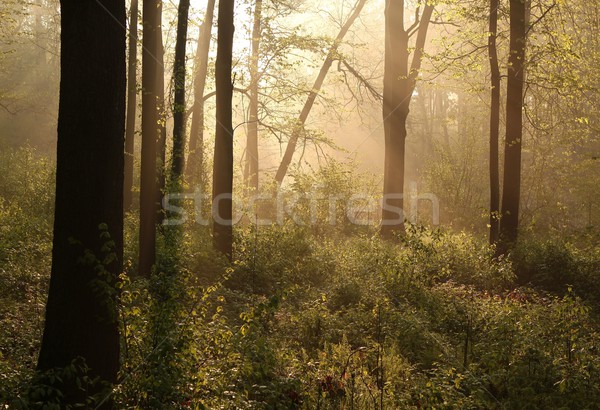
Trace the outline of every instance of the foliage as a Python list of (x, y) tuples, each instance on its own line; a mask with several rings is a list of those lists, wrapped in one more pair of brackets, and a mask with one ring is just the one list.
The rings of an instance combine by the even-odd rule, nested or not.
[[(119, 408), (169, 407), (174, 408), (323, 409), (418, 408), (544, 408), (559, 405), (565, 408), (583, 408), (599, 400), (595, 387), (600, 381), (600, 360), (594, 344), (598, 337), (597, 312), (591, 309), (598, 296), (593, 280), (600, 259), (596, 246), (524, 239), (508, 259), (493, 260), (493, 250), (471, 235), (408, 225), (407, 233), (393, 243), (382, 241), (369, 230), (346, 235), (343, 230), (316, 231), (287, 222), (281, 226), (238, 228), (233, 265), (213, 254), (205, 226), (161, 228), (158, 266), (150, 281), (133, 278), (135, 249), (125, 250), (125, 272), (118, 282), (119, 317), (123, 347), (120, 381), (109, 396)], [(2, 273), (3, 293), (0, 373), (2, 399), (16, 408), (35, 408), (60, 401), (60, 379), (77, 376), (85, 389), (93, 384), (83, 363), (33, 378), (49, 262), (51, 214), (42, 201), (30, 201), (31, 196), (51, 200), (52, 168), (30, 150), (8, 153), (6, 158), (29, 158), (28, 167), (20, 168), (15, 160), (6, 168), (0, 185), (8, 200), (2, 207)], [(347, 183), (334, 168), (322, 173), (322, 180), (300, 179), (294, 189), (317, 182), (343, 193)], [(127, 224), (126, 240), (135, 242), (135, 214)], [(19, 249), (38, 249), (40, 260)], [(10, 185), (11, 177), (31, 183)], [(515, 273), (521, 283), (534, 286), (515, 287)]]
[(0, 231), (0, 319), (0, 402), (14, 395), (32, 375), (35, 367), (43, 326), (44, 307), (50, 268), (51, 240), (54, 175), (53, 164), (41, 157), (32, 148), (22, 148), (17, 150), (5, 149), (0, 152)]
[[(54, 369), (41, 373), (36, 373), (31, 381), (30, 386), (23, 396), (11, 403), (13, 409), (58, 409), (65, 408), (69, 409), (74, 408), (94, 408), (102, 402), (106, 397), (110, 396), (110, 386), (102, 384), (100, 390), (96, 386), (101, 382), (89, 376), (89, 369), (83, 359), (79, 358), (72, 361), (70, 365), (59, 369)], [(64, 396), (64, 386), (72, 384), (76, 385), (86, 400), (72, 405), (64, 406), (63, 400)], [(99, 393), (91, 393), (95, 391)]]
[(583, 296), (592, 303), (600, 302), (600, 289), (597, 278), (600, 266), (600, 256), (597, 246), (591, 246), (581, 249), (570, 243), (566, 243), (556, 238), (543, 240), (532, 238), (523, 241), (516, 247), (511, 258), (514, 262), (517, 276), (521, 283), (544, 289), (559, 295), (564, 295), (570, 289), (577, 294)]
[[(319, 97), (320, 112), (313, 113), (301, 140), (315, 144), (319, 168), (298, 168), (280, 192), (295, 210), (273, 226), (256, 226), (250, 222), (258, 217), (276, 220), (274, 204), (263, 204), (237, 226), (233, 264), (213, 250), (210, 229), (189, 219), (185, 226), (160, 226), (157, 266), (150, 279), (137, 278), (138, 217), (136, 210), (125, 216), (124, 271), (116, 283), (122, 350), (120, 381), (108, 394), (118, 408), (260, 409), (503, 408), (595, 408), (600, 401), (599, 305), (600, 238), (598, 232), (598, 44), (597, 3), (532, 1), (532, 26), (528, 34), (522, 214), (523, 236), (509, 256), (494, 260), (494, 251), (483, 242), (487, 204), (487, 83), (485, 2), (436, 2), (438, 24), (432, 26), (433, 49), (415, 94), (408, 125), (407, 174), (440, 199), (443, 230), (408, 223), (406, 234), (384, 242), (377, 235), (377, 212), (369, 208), (368, 201), (377, 199), (381, 183), (355, 162), (341, 163), (327, 156), (324, 147), (344, 146), (335, 133), (351, 137), (332, 117), (352, 116), (347, 105), (331, 110), (331, 101), (354, 97), (363, 112), (377, 118), (378, 123), (359, 125), (367, 117), (353, 118), (355, 128), (372, 130), (354, 150), (368, 151), (365, 143), (380, 124), (380, 106), (345, 89), (350, 66), (337, 63), (341, 85), (329, 80)], [(42, 374), (35, 373), (51, 260), (54, 164), (29, 147), (14, 149), (0, 146), (0, 406), (19, 408), (59, 408), (62, 382), (75, 377), (85, 392), (95, 384), (82, 361)], [(42, 145), (52, 129), (58, 71), (56, 0), (42, 0), (43, 16), (36, 20), (34, 3), (12, 0), (0, 4), (0, 105), (2, 142), (32, 139)], [(296, 21), (306, 3), (266, 1), (260, 55), (261, 86), (260, 127), (283, 142), (297, 124), (294, 119), (320, 63), (304, 63), (310, 57), (321, 61), (332, 39), (311, 37)], [(363, 20), (360, 33), (337, 55), (353, 65), (362, 88), (379, 77), (382, 40), (370, 31), (382, 23), (383, 13), (372, 3), (373, 14)], [(250, 85), (242, 50), (238, 50), (236, 89)], [(506, 61), (506, 6), (500, 10), (499, 43), (501, 61)], [(326, 1), (319, 13), (333, 19), (341, 11)], [(313, 24), (333, 33), (338, 28), (319, 17)], [(347, 215), (360, 211), (366, 225), (351, 224)], [(348, 204), (356, 193), (365, 195), (357, 210)], [(245, 111), (245, 93), (239, 93), (239, 114)], [(81, 407), (94, 407), (99, 397), (91, 397)], [(196, 211), (190, 201), (183, 204), (189, 215)], [(99, 290), (115, 296), (113, 286)], [(34, 126), (39, 135), (22, 131)], [(39, 112), (49, 114), (38, 124)]]

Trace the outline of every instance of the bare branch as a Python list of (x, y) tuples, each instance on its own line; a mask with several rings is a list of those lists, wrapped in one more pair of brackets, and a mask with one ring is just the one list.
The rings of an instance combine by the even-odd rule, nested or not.
[(552, 5), (551, 5), (543, 12), (541, 16), (534, 21), (528, 28), (525, 33), (525, 36), (527, 36), (534, 26), (544, 19), (547, 14), (558, 4), (555, 0)]
[(419, 3), (415, 11), (415, 18), (414, 22), (406, 31), (408, 34), (408, 38), (412, 37), (416, 31), (417, 27), (419, 26), (420, 20), (420, 3)]
[(424, 8), (421, 20), (419, 24), (418, 31), (413, 58), (409, 75), (415, 81), (421, 67), (428, 27), (433, 13), (434, 6), (430, 4), (426, 4)]
[[(374, 98), (375, 100), (379, 101), (383, 101), (383, 97), (368, 80), (364, 77), (355, 69), (344, 59), (340, 59), (339, 62), (344, 65), (349, 72), (358, 80), (360, 84), (364, 86)], [(344, 71), (339, 64), (338, 66), (338, 71)]]
[(7, 105), (0, 103), (0, 107), (8, 113), (12, 115), (16, 115), (17, 113), (17, 111), (14, 111), (10, 109)]

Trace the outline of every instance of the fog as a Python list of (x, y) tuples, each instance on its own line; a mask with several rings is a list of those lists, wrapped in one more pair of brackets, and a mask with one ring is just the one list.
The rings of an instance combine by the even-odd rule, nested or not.
[(0, 0), (0, 408), (381, 410), (388, 409), (596, 409), (600, 400), (600, 280), (600, 0), (192, 0), (144, 0)]
[[(600, 152), (597, 129), (597, 76), (592, 73), (597, 61), (597, 22), (578, 5), (563, 6), (562, 15), (537, 2), (531, 12), (536, 24), (529, 35), (528, 53), (531, 57), (527, 73), (523, 162), (523, 219), (537, 229), (575, 228), (598, 222), (598, 164), (590, 159)], [(437, 5), (425, 44), (425, 55), (407, 118), (406, 184), (417, 183), (420, 192), (432, 192), (440, 197), (444, 223), (484, 231), (489, 188), (487, 178), (489, 95), (489, 64), (487, 54), (487, 25), (482, 7), (467, 8), (451, 2)], [(382, 179), (385, 147), (381, 106), (383, 87), (384, 29), (384, 2), (371, 0), (366, 5), (339, 47), (339, 58), (334, 61), (305, 124), (307, 138), (300, 141), (291, 164), (293, 172), (311, 172), (332, 160), (350, 164), (350, 169)], [(261, 73), (260, 91), (259, 164), (261, 186), (269, 184), (280, 162), (290, 132), (335, 37), (355, 4), (351, 1), (332, 2), (291, 0), (284, 2), (265, 2), (259, 69)], [(0, 145), (13, 147), (30, 145), (51, 158), (55, 149), (59, 76), (59, 6), (56, 0), (40, 0), (27, 4), (16, 0), (2, 3), (1, 9), (5, 17), (0, 33)], [(250, 79), (248, 65), (251, 42), (252, 5), (240, 2), (236, 10), (233, 78), (236, 89), (247, 90)], [(172, 128), (171, 111), (172, 73), (177, 3), (164, 2), (163, 31), (165, 54), (166, 128), (170, 144)], [(243, 174), (248, 116), (248, 95), (234, 91), (235, 164), (238, 178)], [(198, 29), (206, 11), (204, 1), (192, 1), (187, 52), (187, 106), (194, 104), (193, 83)], [(507, 70), (507, 13), (500, 12), (499, 48), (502, 74)], [(206, 156), (210, 161), (214, 128), (214, 97), (206, 100)], [(214, 64), (217, 43), (211, 42), (207, 94), (214, 91)], [(415, 4), (406, 2), (405, 24), (414, 22)], [(501, 106), (501, 137), (504, 131), (505, 106)], [(136, 137), (136, 158), (141, 147)], [(567, 21), (566, 14), (579, 19)]]

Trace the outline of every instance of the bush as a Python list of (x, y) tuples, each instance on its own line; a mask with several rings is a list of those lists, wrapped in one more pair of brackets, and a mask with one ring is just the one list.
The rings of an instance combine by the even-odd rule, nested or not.
[[(409, 408), (591, 408), (599, 402), (600, 364), (597, 342), (600, 336), (597, 317), (598, 287), (595, 281), (599, 266), (600, 252), (597, 247), (579, 248), (559, 240), (523, 239), (508, 258), (493, 259), (493, 249), (473, 235), (408, 225), (406, 234), (393, 241), (382, 241), (372, 227), (357, 228), (341, 222), (335, 226), (298, 226), (290, 221), (269, 227), (237, 226), (233, 264), (214, 252), (208, 227), (191, 225), (165, 228), (159, 233), (157, 270), (150, 279), (131, 279), (137, 265), (137, 215), (133, 211), (125, 219), (125, 271), (120, 280), (119, 305), (123, 352), (120, 383), (112, 389), (117, 408), (272, 409)], [(0, 154), (15, 166), (3, 166), (0, 189), (5, 196), (0, 209), (0, 401), (24, 408), (56, 404), (62, 393), (56, 377), (74, 375), (70, 369), (35, 376), (48, 274), (50, 267), (52, 166), (26, 150)], [(292, 190), (303, 191), (318, 183), (343, 196), (354, 191), (353, 174), (335, 162), (315, 176), (297, 175)], [(306, 203), (298, 203), (304, 218), (311, 212)], [(84, 367), (78, 365), (81, 379), (88, 385)], [(25, 169), (18, 164), (22, 157), (31, 162)], [(16, 186), (13, 182), (23, 179), (30, 182)], [(329, 210), (322, 203), (321, 214)]]
[(0, 301), (0, 384), (0, 402), (9, 402), (22, 390), (33, 375), (42, 334), (45, 302), (50, 269), (50, 262), (52, 238), (54, 172), (52, 163), (37, 155), (36, 151), (30, 148), (0, 150)]
[(527, 238), (518, 243), (511, 255), (519, 283), (526, 284), (560, 295), (564, 295), (570, 286), (578, 294), (593, 302), (600, 302), (600, 284), (597, 279), (600, 268), (600, 252), (597, 247), (581, 250), (567, 242), (557, 239), (541, 240), (533, 238)]

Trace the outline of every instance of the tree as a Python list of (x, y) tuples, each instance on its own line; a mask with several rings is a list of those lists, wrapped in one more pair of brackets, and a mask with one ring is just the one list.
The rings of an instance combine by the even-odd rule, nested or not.
[[(78, 0), (61, 0), (61, 76), (58, 130), (55, 213), (51, 276), (43, 338), (38, 364), (39, 371), (68, 366), (75, 358), (82, 357), (91, 370), (91, 374), (109, 383), (116, 383), (119, 366), (119, 339), (114, 285), (122, 267), (123, 237), (123, 180), (126, 76), (125, 57), (125, 5), (123, 0), (82, 1)], [(83, 401), (75, 379), (69, 381), (64, 379), (64, 405)]]
[(338, 50), (345, 36), (350, 28), (361, 12), (367, 0), (358, 0), (351, 14), (348, 19), (341, 28), (329, 51), (311, 90), (310, 91), (287, 144), (285, 152), (277, 171), (275, 178), (278, 185), (281, 185), (286, 175), (296, 149), (297, 144), (307, 119), (318, 95), (322, 87), (328, 72), (332, 64), (338, 57)]
[(0, 88), (0, 127), (2, 131), (2, 139), (12, 145), (22, 145), (25, 141), (47, 152), (53, 151), (55, 146), (56, 116), (58, 105), (57, 95), (59, 88), (59, 30), (60, 21), (58, 10), (58, 0), (31, 1), (13, 0), (5, 0), (0, 3)]
[(498, 14), (499, 0), (490, 0), (488, 45), (488, 51), (491, 75), (490, 128), (489, 142), (490, 196), (490, 212), (489, 223), (490, 227), (489, 238), (490, 245), (497, 243), (499, 235), (500, 211), (500, 193), (499, 170), (499, 138), (500, 116), (500, 90), (501, 82), (496, 40), (497, 36)]
[(180, 0), (178, 11), (178, 15), (177, 36), (175, 50), (175, 59), (173, 72), (174, 92), (173, 115), (174, 120), (173, 133), (173, 147), (171, 175), (171, 180), (175, 183), (179, 183), (183, 174), (185, 156), (185, 130), (186, 126), (185, 117), (185, 95), (186, 89), (185, 85), (186, 73), (186, 51), (188, 20), (190, 0)]
[(167, 116), (165, 102), (165, 80), (164, 57), (165, 51), (164, 47), (162, 27), (163, 1), (159, 0), (157, 14), (158, 14), (157, 45), (157, 51), (155, 54), (157, 61), (157, 75), (156, 79), (158, 120), (157, 162), (158, 182), (156, 189), (155, 205), (156, 207), (157, 217), (156, 224), (160, 228), (164, 219), (165, 214), (162, 208), (162, 199), (165, 192), (166, 172), (166, 145), (167, 141), (166, 120)]
[(159, 124), (157, 99), (159, 94), (157, 80), (159, 69), (159, 62), (157, 58), (159, 51), (158, 44), (159, 40), (160, 22), (158, 4), (158, 0), (143, 0), (143, 42), (142, 65), (142, 141), (140, 195), (140, 223), (139, 246), (139, 274), (143, 276), (149, 276), (156, 257), (156, 251), (155, 247), (156, 237), (157, 208), (156, 204), (157, 190), (157, 143), (159, 135)]
[(205, 16), (200, 29), (195, 61), (194, 100), (192, 111), (192, 121), (190, 133), (189, 150), (186, 172), (187, 179), (192, 179), (197, 173), (204, 177), (204, 154), (203, 150), (204, 142), (204, 93), (208, 69), (208, 60), (214, 14), (215, 0), (208, 0)]
[[(428, 28), (434, 7), (431, 3), (427, 3), (423, 6), (419, 3), (416, 9), (414, 20), (411, 26), (405, 29), (405, 1), (387, 0), (385, 14), (385, 53), (383, 103), (383, 112), (385, 143), (385, 153), (384, 178), (381, 233), (383, 237), (392, 237), (394, 232), (404, 232), (403, 209), (405, 146), (407, 132), (406, 125), (411, 99), (421, 66)], [(416, 38), (412, 60), (409, 67), (409, 59), (411, 52), (409, 42), (411, 37), (416, 34)]]
[(216, 127), (213, 169), (213, 203), (212, 208), (213, 220), (213, 237), (215, 249), (232, 259), (232, 203), (233, 181), (233, 137), (232, 114), (232, 96), (233, 92), (232, 73), (232, 58), (234, 26), (234, 0), (220, 0), (218, 14), (218, 32), (216, 70)]
[(510, 51), (508, 63), (506, 113), (506, 126), (504, 172), (502, 203), (502, 211), (500, 223), (500, 252), (504, 252), (510, 244), (516, 241), (518, 235), (521, 174), (521, 158), (523, 127), (523, 116), (524, 65), (526, 38), (526, 0), (510, 0), (510, 11), (509, 15), (510, 21)]
[(127, 106), (126, 125), (125, 148), (124, 187), (124, 207), (125, 211), (130, 210), (133, 202), (133, 194), (132, 190), (133, 186), (134, 160), (134, 147), (136, 116), (137, 100), (137, 50), (138, 0), (132, 0), (130, 8), (129, 37), (128, 72), (128, 83)]
[(262, 14), (262, 0), (255, 0), (255, 4), (253, 20), (252, 41), (251, 54), (249, 67), (250, 75), (250, 84), (249, 91), (250, 95), (249, 112), (248, 128), (246, 150), (246, 161), (245, 178), (247, 187), (256, 191), (258, 190), (259, 184), (258, 132), (259, 86), (259, 73), (258, 69)]

